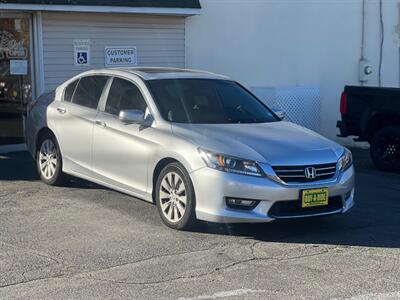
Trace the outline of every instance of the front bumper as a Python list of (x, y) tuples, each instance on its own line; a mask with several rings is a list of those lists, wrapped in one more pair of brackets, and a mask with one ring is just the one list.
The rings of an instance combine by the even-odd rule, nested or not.
[[(354, 169), (353, 166), (343, 173), (337, 175), (333, 180), (316, 182), (305, 184), (287, 185), (279, 183), (267, 178), (252, 177), (218, 171), (210, 168), (205, 167), (195, 171), (190, 174), (194, 186), (196, 197), (196, 217), (200, 220), (222, 223), (256, 223), (269, 222), (278, 219), (284, 219), (327, 215), (343, 213), (347, 212), (354, 204)], [(339, 208), (333, 210), (319, 211), (315, 213), (304, 213), (277, 216), (271, 216), (269, 212), (274, 203), (280, 201), (295, 201), (299, 199), (301, 191), (305, 189), (313, 189), (316, 188), (328, 188), (329, 197), (340, 197), (342, 204)], [(226, 197), (247, 199), (261, 201), (254, 209), (249, 211), (229, 208), (226, 204)]]

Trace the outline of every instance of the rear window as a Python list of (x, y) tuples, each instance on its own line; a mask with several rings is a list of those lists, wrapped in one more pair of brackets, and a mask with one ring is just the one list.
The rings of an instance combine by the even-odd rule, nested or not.
[(72, 103), (95, 109), (97, 108), (101, 95), (108, 77), (104, 76), (89, 76), (81, 78), (76, 89), (72, 99)]

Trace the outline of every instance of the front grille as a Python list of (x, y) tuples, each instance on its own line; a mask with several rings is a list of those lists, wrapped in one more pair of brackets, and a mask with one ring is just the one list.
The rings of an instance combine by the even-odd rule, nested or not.
[[(336, 163), (330, 163), (328, 164), (311, 165), (303, 166), (274, 166), (273, 169), (278, 177), (283, 181), (287, 183), (302, 183), (313, 182), (323, 180), (330, 179), (334, 177), (336, 173)], [(313, 167), (316, 171), (316, 177), (313, 179), (309, 179), (305, 177), (305, 172), (307, 167)]]
[(337, 196), (338, 197), (330, 197), (328, 201), (328, 205), (322, 206), (303, 208), (301, 206), (301, 200), (285, 201), (281, 201), (275, 202), (269, 210), (268, 215), (274, 218), (292, 217), (299, 216), (304, 216), (325, 213), (333, 212), (339, 210), (343, 208), (343, 203), (341, 197)]

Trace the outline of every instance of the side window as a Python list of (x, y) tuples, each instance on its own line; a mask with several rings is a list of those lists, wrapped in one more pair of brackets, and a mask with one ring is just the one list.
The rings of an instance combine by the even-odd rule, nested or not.
[(78, 104), (86, 107), (96, 109), (106, 82), (108, 77), (104, 76), (89, 76), (81, 78), (73, 96), (72, 103)]
[(74, 92), (79, 81), (79, 79), (71, 83), (65, 88), (64, 95), (64, 101), (66, 101), (71, 102)]
[(118, 115), (120, 111), (130, 109), (134, 109), (143, 111), (145, 113), (147, 106), (142, 94), (136, 85), (126, 80), (118, 78), (114, 78), (109, 92), (106, 104), (105, 111), (106, 112), (111, 114)]

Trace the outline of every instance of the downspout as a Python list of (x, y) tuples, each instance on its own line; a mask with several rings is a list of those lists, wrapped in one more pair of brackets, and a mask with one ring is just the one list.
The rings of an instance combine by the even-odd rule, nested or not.
[(384, 34), (384, 30), (383, 11), (383, 5), (382, 0), (379, 0), (379, 7), (380, 27), (380, 33), (381, 31), (380, 40), (380, 44), (379, 63), (378, 82), (380, 88), (382, 85), (382, 73), (383, 53), (383, 48), (385, 35)]
[[(366, 0), (362, 0), (362, 22), (361, 41), (361, 51), (360, 64), (366, 60), (365, 55), (365, 30), (366, 9)], [(364, 81), (360, 79), (360, 85), (362, 86), (364, 85)], [(360, 71), (360, 72), (364, 72), (361, 69), (362, 69), (360, 65)], [(361, 79), (361, 75), (360, 73), (360, 77)]]
[(361, 60), (364, 60), (365, 58), (365, 27), (366, 9), (366, 0), (363, 0), (362, 3), (362, 28), (361, 45)]
[[(400, 42), (400, 3), (398, 3), (398, 23), (397, 27), (398, 39)], [(398, 64), (399, 68), (399, 79), (397, 80), (399, 80), (398, 84), (400, 88), (400, 48), (399, 46), (399, 51), (398, 56), (399, 60)]]

